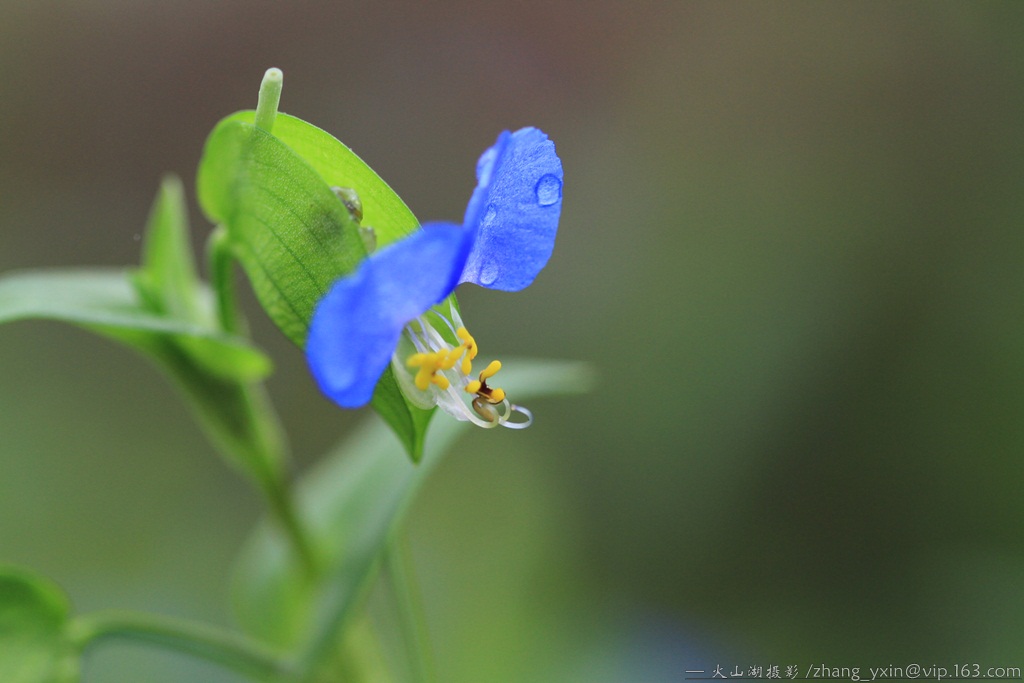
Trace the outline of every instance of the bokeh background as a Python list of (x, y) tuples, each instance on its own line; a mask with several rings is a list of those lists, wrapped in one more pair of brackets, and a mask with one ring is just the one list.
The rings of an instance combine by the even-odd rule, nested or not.
[[(442, 681), (682, 681), (685, 669), (720, 666), (941, 664), (1024, 665), (1024, 45), (1024, 5), (1013, 2), (736, 3), (640, 2), (164, 2), (4, 0), (0, 8), (0, 268), (135, 264), (142, 226), (162, 173), (177, 172), (189, 187), (197, 245), (209, 231), (190, 193), (203, 141), (220, 116), (254, 106), (260, 77), (272, 65), (286, 73), (282, 109), (335, 133), (386, 178), (422, 220), (461, 218), (477, 157), (502, 128), (539, 125), (556, 141), (567, 179), (555, 257), (533, 287), (515, 296), (465, 290), (462, 311), (487, 352), (589, 360), (600, 372), (599, 386), (588, 396), (535, 402), (536, 426), (522, 433), (473, 433), (448, 459), (415, 506), (409, 528)], [(0, 560), (29, 565), (62, 583), (81, 612), (107, 607), (146, 609), (230, 624), (225, 588), (233, 557), (261, 512), (254, 495), (215, 456), (167, 383), (146, 361), (100, 338), (52, 323), (17, 323), (0, 328)], [(249, 318), (279, 367), (269, 386), (290, 433), (299, 471), (370, 414), (340, 412), (318, 395), (296, 351), (248, 299)], [(91, 658), (86, 681), (238, 681), (218, 669), (139, 647), (110, 645)]]

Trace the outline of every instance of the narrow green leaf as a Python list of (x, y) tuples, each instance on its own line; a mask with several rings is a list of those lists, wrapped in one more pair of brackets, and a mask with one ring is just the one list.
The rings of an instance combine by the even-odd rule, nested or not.
[[(362, 225), (373, 227), (380, 247), (417, 230), (419, 223), (409, 209), (385, 182), (345, 145), (317, 127), (283, 113), (275, 116), (272, 136), (254, 125), (255, 112), (247, 111), (234, 114), (220, 122), (207, 141), (198, 176), (199, 199), (204, 210), (213, 221), (226, 226), (234, 251), (247, 273), (261, 304), (278, 327), (299, 346), (303, 347), (314, 308), (333, 282), (354, 270), (367, 254), (356, 223), (331, 187), (349, 187), (359, 194), (363, 212)], [(383, 375), (373, 399), (373, 406), (390, 425), (415, 461), (422, 453), (424, 433), (432, 412), (415, 407), (404, 398), (389, 370)]]
[(187, 208), (181, 182), (177, 177), (168, 176), (163, 181), (146, 226), (141, 270), (136, 274), (136, 282), (153, 311), (169, 317), (213, 327), (214, 323), (209, 306), (203, 306), (203, 292), (196, 272), (187, 219)]
[[(233, 585), (233, 604), (243, 629), (273, 644), (288, 647), (310, 644), (309, 623), (316, 623), (318, 631), (342, 628), (366, 588), (391, 537), (424, 480), (458, 437), (473, 426), (444, 417), (434, 422), (422, 462), (416, 467), (400, 456), (384, 425), (376, 421), (367, 425), (318, 463), (298, 484), (298, 504), (309, 525), (311, 537), (325, 565), (325, 581), (312, 585), (288, 550), (285, 541), (271, 524), (260, 524), (249, 539), (239, 559)], [(585, 391), (591, 383), (591, 372), (581, 363), (542, 361), (512, 361), (502, 370), (504, 386), (519, 399)], [(494, 438), (515, 438), (508, 433)]]
[[(146, 308), (160, 315), (183, 322), (194, 323), (203, 328), (222, 332), (235, 331), (239, 327), (234, 311), (218, 316), (217, 305), (223, 305), (223, 299), (215, 304), (197, 274), (189, 230), (184, 192), (180, 179), (169, 175), (163, 182), (147, 223), (141, 268), (133, 276)], [(239, 377), (233, 358), (201, 338), (186, 335), (177, 338), (176, 343), (190, 356), (213, 373), (225, 377)], [(263, 363), (263, 377), (270, 372), (269, 361), (265, 356), (260, 359)], [(221, 323), (230, 315), (231, 327), (226, 327)]]
[(24, 319), (49, 320), (76, 324), (121, 342), (152, 357), (184, 393), (197, 418), (213, 442), (229, 455), (234, 464), (263, 482), (278, 474), (283, 447), (276, 423), (262, 390), (251, 382), (266, 375), (270, 367), (269, 359), (242, 338), (230, 336), (193, 323), (152, 313), (142, 300), (131, 272), (123, 270), (80, 270), (28, 271), (0, 276), (0, 323)]
[(53, 683), (77, 680), (78, 662), (68, 631), (70, 605), (63, 591), (50, 581), (26, 570), (10, 566), (0, 566), (0, 681), (7, 683)]
[(255, 380), (268, 375), (271, 366), (268, 358), (242, 338), (234, 337), (195, 323), (153, 313), (141, 299), (132, 272), (121, 269), (66, 269), (16, 272), (0, 275), (0, 323), (26, 319), (43, 319), (77, 324), (129, 343), (151, 343), (151, 335), (163, 336), (178, 342), (186, 342), (209, 369), (219, 376), (242, 380)]

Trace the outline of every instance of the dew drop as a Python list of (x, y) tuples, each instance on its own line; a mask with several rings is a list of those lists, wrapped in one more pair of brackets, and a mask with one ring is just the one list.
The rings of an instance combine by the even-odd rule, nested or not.
[(361, 201), (356, 191), (351, 188), (334, 186), (331, 189), (341, 201), (348, 211), (351, 216), (357, 223), (362, 221), (363, 216)]
[(546, 174), (540, 178), (535, 188), (536, 195), (538, 203), (542, 206), (550, 206), (561, 199), (562, 183), (554, 174)]
[(491, 260), (485, 264), (482, 268), (479, 275), (479, 283), (486, 286), (494, 283), (498, 279), (499, 271), (497, 264)]
[(497, 212), (496, 208), (494, 204), (489, 204), (486, 209), (485, 214), (482, 220), (482, 225), (488, 225), (492, 224), (495, 219)]
[(377, 237), (374, 228), (370, 226), (359, 226), (359, 234), (367, 253), (369, 254), (375, 252), (377, 245)]

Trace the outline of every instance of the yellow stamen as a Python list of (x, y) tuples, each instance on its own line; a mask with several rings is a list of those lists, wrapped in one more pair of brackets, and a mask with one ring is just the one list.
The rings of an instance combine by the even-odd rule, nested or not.
[(454, 360), (450, 359), (451, 354), (446, 349), (430, 353), (414, 353), (407, 360), (407, 367), (419, 367), (414, 383), (419, 390), (424, 391), (433, 383), (443, 390), (447, 389), (450, 385), (449, 381), (444, 375), (438, 374), (439, 370), (449, 369), (454, 366)]
[(431, 375), (428, 371), (421, 370), (417, 375), (415, 379), (415, 385), (419, 390), (424, 391), (429, 387)]
[[(418, 368), (414, 381), (415, 387), (424, 392), (433, 384), (443, 391), (447, 390), (452, 382), (442, 372), (454, 369), (458, 363), (463, 378), (459, 381), (466, 381), (465, 388), (466, 393), (478, 395), (473, 403), (496, 405), (505, 401), (505, 393), (502, 389), (487, 387), (487, 380), (495, 375), (502, 367), (501, 362), (496, 360), (491, 362), (479, 375), (479, 379), (469, 380), (467, 376), (472, 372), (472, 361), (478, 355), (478, 348), (475, 340), (465, 327), (459, 327), (455, 333), (461, 343), (453, 348), (442, 348), (434, 351), (413, 353), (406, 360), (407, 367)], [(476, 409), (479, 415), (481, 409)]]
[[(468, 348), (475, 347), (475, 340), (465, 327), (460, 327), (456, 332), (457, 337), (462, 341), (464, 346)], [(476, 352), (477, 351), (473, 350), (472, 353), (475, 358)]]
[(472, 360), (477, 356), (478, 350), (475, 340), (465, 327), (460, 327), (456, 332), (457, 337), (463, 341), (459, 348), (465, 350), (465, 354), (462, 360), (461, 369), (462, 373), (468, 376), (472, 371)]
[(440, 364), (441, 369), (446, 370), (452, 369), (459, 357), (462, 353), (461, 349), (453, 349), (447, 352), (441, 351), (437, 352), (442, 356)]
[(470, 381), (465, 388), (468, 393), (476, 393), (480, 399), (494, 405), (501, 403), (505, 400), (505, 392), (499, 388), (492, 388), (487, 386), (486, 380), (494, 376), (501, 368), (501, 362), (496, 360), (490, 363), (485, 370), (480, 373), (479, 380)]
[(489, 364), (485, 370), (480, 373), (480, 377), (481, 381), (484, 381), (495, 375), (501, 368), (501, 361), (495, 360)]

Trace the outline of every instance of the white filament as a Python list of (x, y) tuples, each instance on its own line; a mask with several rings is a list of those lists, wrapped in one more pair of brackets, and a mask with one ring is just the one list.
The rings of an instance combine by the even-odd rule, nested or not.
[[(450, 318), (433, 310), (417, 318), (406, 326), (402, 339), (392, 358), (394, 373), (402, 391), (414, 405), (426, 409), (435, 405), (459, 421), (468, 421), (482, 428), (492, 428), (499, 425), (514, 429), (524, 429), (533, 422), (533, 415), (528, 409), (511, 404), (507, 398), (495, 405), (465, 391), (466, 386), (476, 378), (461, 373), (461, 362), (457, 362), (452, 369), (438, 371), (449, 380), (448, 389), (442, 389), (433, 383), (424, 391), (416, 387), (413, 375), (405, 363), (411, 352), (410, 346), (418, 353), (431, 353), (454, 348), (430, 322), (430, 316), (441, 319), (453, 336), (457, 338), (456, 330), (464, 325), (454, 305), (449, 303)], [(483, 402), (485, 412), (491, 412), (493, 420), (484, 419), (473, 407), (473, 401)], [(511, 421), (512, 416), (518, 412), (525, 416), (525, 421)]]

